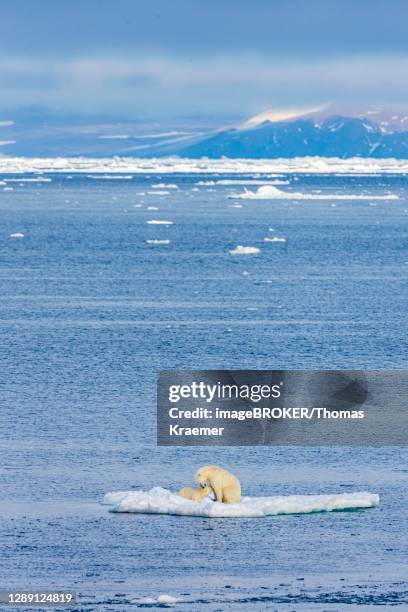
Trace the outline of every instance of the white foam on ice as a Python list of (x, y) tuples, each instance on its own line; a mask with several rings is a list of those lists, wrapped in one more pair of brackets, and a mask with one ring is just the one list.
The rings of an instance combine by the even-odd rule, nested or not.
[(377, 506), (379, 502), (379, 495), (367, 492), (348, 493), (325, 495), (276, 496), (268, 497), (242, 497), (241, 503), (227, 504), (215, 502), (207, 498), (201, 503), (185, 499), (174, 493), (161, 487), (155, 487), (147, 491), (122, 491), (106, 493), (103, 503), (111, 506), (111, 511), (116, 512), (152, 514), (167, 514), (185, 516), (216, 517), (230, 517), (255, 518), (273, 515), (307, 513), (368, 508)]
[(359, 194), (330, 194), (293, 192), (283, 191), (272, 185), (265, 185), (260, 187), (256, 191), (252, 191), (245, 189), (241, 194), (232, 194), (226, 197), (233, 199), (253, 199), (268, 200), (270, 199), (313, 200), (395, 200), (399, 199), (397, 195), (393, 194), (377, 195), (378, 196)]
[(15, 173), (44, 172), (48, 173), (59, 172), (92, 174), (92, 178), (101, 178), (95, 175), (127, 173), (139, 174), (144, 173), (152, 174), (189, 173), (201, 174), (205, 173), (246, 174), (263, 174), (312, 173), (317, 174), (368, 175), (389, 173), (398, 174), (408, 173), (408, 159), (398, 159), (350, 158), (346, 159), (318, 157), (299, 157), (291, 159), (209, 159), (205, 158), (199, 159), (179, 158), (175, 157), (159, 158), (109, 157), (105, 158), (75, 157), (38, 158), (7, 156), (1, 155), (0, 160), (0, 173)]
[(237, 245), (234, 249), (228, 252), (232, 255), (247, 255), (258, 254), (260, 253), (260, 249), (256, 247), (248, 246)]

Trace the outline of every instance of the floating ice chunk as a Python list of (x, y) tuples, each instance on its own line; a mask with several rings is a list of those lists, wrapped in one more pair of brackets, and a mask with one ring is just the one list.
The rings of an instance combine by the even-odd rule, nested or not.
[(100, 180), (131, 180), (133, 179), (133, 175), (116, 174), (97, 174), (95, 175), (87, 175), (87, 178), (91, 179)]
[(144, 605), (165, 604), (172, 605), (183, 601), (182, 599), (166, 594), (162, 594), (156, 597), (145, 597), (138, 599), (132, 600), (132, 602)]
[(10, 234), (10, 238), (24, 238), (25, 236), (25, 234), (20, 232), (18, 232)]
[(224, 186), (233, 185), (248, 185), (252, 186), (261, 185), (288, 185), (290, 182), (286, 180), (252, 180), (249, 179), (245, 180), (220, 180), (216, 181), (216, 185), (226, 185)]
[(155, 211), (159, 210), (158, 207), (153, 206), (149, 206), (148, 205), (147, 210)]
[(207, 498), (201, 503), (185, 499), (161, 487), (155, 487), (147, 491), (112, 492), (105, 495), (103, 503), (111, 506), (112, 512), (118, 512), (152, 514), (167, 514), (185, 516), (218, 517), (241, 517), (252, 518), (283, 514), (294, 514), (356, 509), (375, 507), (379, 504), (379, 495), (367, 492), (345, 493), (339, 494), (260, 497), (242, 497), (241, 503), (227, 504), (215, 502)]
[(286, 238), (274, 236), (275, 237), (265, 237), (264, 240), (265, 242), (276, 243), (284, 243), (286, 242)]
[(243, 205), (239, 204), (231, 204), (233, 205), (228, 205), (229, 208), (243, 208)]
[(178, 185), (171, 183), (168, 184), (164, 183), (153, 184), (152, 187), (154, 189), (175, 189), (175, 190), (179, 188)]
[(47, 183), (52, 182), (52, 178), (42, 177), (38, 177), (36, 178), (11, 178), (5, 179), (5, 182), (8, 183), (16, 182), (17, 183)]
[(169, 191), (165, 190), (159, 190), (155, 191), (149, 191), (148, 190), (147, 195), (151, 195), (162, 196), (169, 195), (170, 193)]
[(260, 249), (256, 247), (248, 246), (237, 245), (234, 249), (228, 252), (232, 255), (243, 255), (258, 254), (260, 253)]
[(3, 191), (10, 191), (10, 192), (14, 190), (14, 188), (12, 187), (5, 187), (4, 186)]
[(271, 185), (265, 185), (260, 187), (255, 191), (246, 190), (240, 194), (232, 194), (226, 197), (233, 199), (267, 199), (318, 200), (394, 200), (399, 199), (397, 195), (391, 193), (377, 196), (360, 194), (326, 194), (293, 192), (283, 191)]
[(141, 208), (142, 206), (142, 204), (134, 204), (133, 207), (136, 208)]
[(150, 239), (146, 240), (146, 242), (151, 245), (166, 245), (170, 244), (170, 240), (166, 239)]
[(173, 221), (163, 220), (149, 220), (145, 223), (152, 225), (172, 225), (173, 223)]
[(163, 594), (158, 596), (157, 601), (158, 603), (171, 604), (173, 604), (182, 601), (182, 600), (167, 594)]

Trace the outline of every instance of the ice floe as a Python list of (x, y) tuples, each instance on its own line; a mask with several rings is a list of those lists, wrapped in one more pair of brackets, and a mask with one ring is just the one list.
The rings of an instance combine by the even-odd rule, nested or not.
[(43, 177), (31, 178), (27, 178), (23, 177), (25, 178), (8, 178), (3, 180), (7, 183), (19, 182), (17, 183), (47, 183), (52, 182), (52, 178)]
[(233, 194), (226, 196), (231, 199), (258, 199), (263, 200), (276, 199), (307, 200), (391, 200), (399, 199), (397, 195), (393, 194), (377, 195), (353, 194), (332, 194), (328, 193), (324, 194), (312, 192), (310, 193), (283, 191), (272, 185), (266, 185), (259, 187), (256, 191), (252, 191), (245, 189), (243, 193)]
[(161, 487), (155, 487), (147, 491), (122, 491), (106, 493), (103, 503), (110, 506), (113, 512), (153, 514), (166, 514), (186, 516), (214, 517), (241, 517), (252, 518), (263, 517), (272, 515), (323, 512), (368, 508), (377, 506), (379, 502), (379, 495), (367, 492), (361, 492), (324, 495), (275, 496), (267, 497), (242, 497), (241, 503), (233, 504), (226, 504), (214, 502), (208, 498), (200, 503), (185, 499), (174, 493)]
[(170, 244), (170, 240), (166, 239), (150, 239), (146, 240), (147, 244), (154, 245), (166, 245)]
[(272, 237), (266, 237), (264, 238), (264, 242), (277, 243), (284, 243), (286, 242), (286, 238), (274, 236)]
[(290, 182), (286, 180), (278, 180), (280, 179), (272, 180), (261, 180), (257, 179), (255, 180), (247, 179), (243, 180), (241, 179), (239, 180), (220, 180), (216, 181), (216, 185), (226, 185), (224, 186), (233, 185), (248, 185), (252, 186), (261, 185), (288, 185)]
[(162, 594), (156, 597), (143, 597), (139, 599), (132, 600), (132, 603), (136, 603), (141, 605), (150, 606), (158, 604), (162, 605), (160, 607), (167, 605), (173, 605), (179, 602), (182, 602), (183, 600), (167, 594)]
[(169, 195), (170, 193), (169, 191), (165, 190), (159, 190), (155, 191), (149, 191), (148, 190), (147, 195), (151, 195), (162, 196)]
[(97, 180), (132, 180), (133, 176), (131, 175), (117, 174), (109, 174), (111, 175), (103, 174), (96, 174), (94, 175), (87, 175), (87, 178)]
[(173, 221), (163, 220), (149, 220), (145, 223), (152, 225), (172, 225), (173, 223)]
[(260, 249), (256, 247), (250, 246), (246, 246), (238, 245), (233, 249), (228, 252), (232, 255), (245, 255), (258, 254), (260, 253)]
[(408, 159), (351, 158), (347, 159), (319, 157), (299, 157), (291, 159), (210, 159), (206, 158), (198, 159), (179, 158), (175, 157), (159, 158), (109, 157), (104, 158), (78, 157), (31, 158), (27, 157), (0, 156), (0, 173), (60, 172), (89, 174), (93, 178), (100, 178), (104, 174), (107, 179), (114, 174), (148, 174), (192, 173), (200, 174), (209, 173), (239, 174), (300, 173), (369, 175), (381, 173), (408, 174)]
[(9, 238), (24, 238), (25, 236), (25, 234), (21, 232), (17, 232), (10, 234)]
[(178, 185), (177, 184), (169, 183), (168, 184), (164, 183), (160, 183), (150, 186), (154, 189), (172, 189), (176, 190), (178, 189)]

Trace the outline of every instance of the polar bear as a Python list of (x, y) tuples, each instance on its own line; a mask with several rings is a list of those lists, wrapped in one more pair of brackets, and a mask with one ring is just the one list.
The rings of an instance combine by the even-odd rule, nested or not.
[(179, 491), (178, 495), (186, 499), (198, 502), (200, 502), (207, 496), (212, 492), (211, 486), (205, 486), (200, 488), (186, 487)]
[(216, 465), (208, 465), (200, 468), (196, 473), (196, 479), (200, 486), (203, 489), (209, 485), (215, 493), (215, 501), (226, 503), (236, 503), (240, 502), (241, 494), (241, 488), (239, 480), (232, 474), (226, 470)]

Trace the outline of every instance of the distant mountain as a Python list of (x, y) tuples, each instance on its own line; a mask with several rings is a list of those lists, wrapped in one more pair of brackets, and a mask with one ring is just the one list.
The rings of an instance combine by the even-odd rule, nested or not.
[[(367, 110), (360, 114), (346, 109), (316, 109), (303, 114), (264, 112), (243, 122), (243, 117), (208, 117), (192, 116), (175, 119), (167, 118), (160, 121), (111, 116), (86, 116), (58, 113), (42, 107), (28, 107), (16, 109), (0, 115), (0, 155), (19, 156), (74, 156), (81, 155), (93, 157), (114, 156), (151, 157), (175, 156), (221, 158), (288, 158), (302, 156), (324, 156), (345, 158), (357, 156), (367, 157), (408, 159), (408, 114), (394, 110)], [(236, 127), (223, 128), (228, 122)]]
[(276, 122), (266, 121), (249, 129), (238, 128), (223, 130), (192, 144), (181, 146), (177, 151), (177, 155), (196, 158), (203, 157), (218, 158), (222, 157), (237, 158), (288, 158), (300, 156), (321, 156), (347, 158), (352, 156), (384, 158), (390, 157), (401, 158), (408, 158), (408, 131), (388, 132), (368, 119), (339, 116), (331, 116), (319, 122), (309, 119), (299, 119)]

